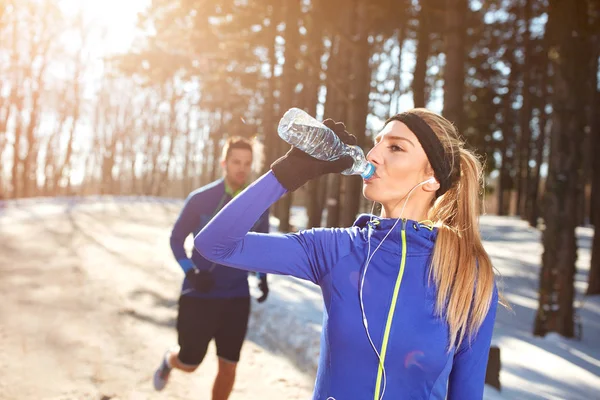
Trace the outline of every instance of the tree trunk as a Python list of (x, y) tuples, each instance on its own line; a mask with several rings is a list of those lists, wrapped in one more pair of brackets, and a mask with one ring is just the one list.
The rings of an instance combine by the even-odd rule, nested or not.
[[(0, 162), (0, 201), (5, 199), (5, 195), (6, 189), (4, 185), (4, 163)], [(6, 147), (6, 136), (7, 135), (4, 134), (0, 135), (0, 161), (4, 159), (3, 158), (4, 156), (4, 151)], [(1, 105), (0, 107), (0, 113), (1, 111)]]
[(531, 63), (533, 48), (531, 37), (532, 4), (533, 0), (525, 0), (524, 11), (524, 21), (526, 25), (523, 41), (524, 58), (523, 67), (522, 107), (520, 111), (520, 141), (519, 152), (520, 158), (518, 176), (519, 181), (518, 192), (518, 214), (525, 220), (528, 214), (528, 199), (531, 171), (529, 164), (531, 156), (531, 128), (530, 126), (532, 114), (532, 81), (531, 77), (533, 69)]
[[(211, 139), (212, 145), (212, 164), (210, 168), (210, 182), (213, 182), (219, 178), (219, 174), (220, 168), (219, 163), (221, 152), (221, 147), (218, 138), (214, 137)], [(221, 132), (217, 132), (218, 135), (221, 136)]]
[(177, 115), (178, 117), (177, 107), (181, 99), (181, 95), (177, 93), (176, 85), (174, 83), (170, 85), (171, 89), (169, 117), (168, 130), (170, 133), (169, 146), (167, 154), (161, 174), (161, 178), (157, 190), (157, 195), (160, 196), (164, 195), (168, 182), (170, 182), (169, 175), (173, 161), (175, 157), (175, 147), (180, 136), (181, 132), (177, 122)]
[(205, 130), (203, 133), (203, 151), (202, 170), (202, 174), (200, 186), (204, 186), (210, 182), (211, 174), (211, 167), (212, 163), (210, 134), (210, 130), (205, 128)]
[(445, 44), (446, 65), (444, 72), (444, 102), (443, 115), (448, 119), (455, 124), (462, 133), (463, 127), (464, 101), (463, 103), (465, 71), (466, 51), (466, 26), (467, 16), (469, 12), (468, 0), (447, 0), (446, 21)]
[[(355, 4), (356, 14), (350, 26), (354, 27), (354, 52), (351, 62), (352, 76), (356, 77), (351, 86), (352, 92), (347, 124), (349, 132), (355, 135), (359, 146), (364, 149), (366, 145), (366, 123), (369, 112), (369, 100), (371, 88), (371, 71), (370, 64), (371, 48), (368, 41), (368, 20), (367, 3), (360, 1)], [(345, 178), (345, 189), (341, 222), (342, 226), (352, 226), (360, 210), (360, 199), (362, 195), (362, 179), (358, 176), (350, 176)]]
[[(72, 109), (72, 123), (70, 128), (65, 157), (58, 170), (55, 181), (58, 185), (64, 179), (66, 182), (66, 186), (69, 187), (70, 185), (72, 166), (73, 146), (77, 129), (79, 123), (81, 111), (81, 88), (80, 86), (82, 81), (84, 60), (83, 57), (83, 47), (79, 51), (75, 73), (72, 83), (72, 96), (70, 104), (70, 108)], [(104, 118), (110, 118), (108, 114), (104, 114)]]
[(338, 77), (347, 72), (347, 66), (348, 62), (347, 58), (343, 58), (339, 55), (348, 48), (336, 34), (331, 39), (331, 45), (327, 64), (326, 79), (326, 100), (324, 106), (324, 119), (330, 118), (336, 121), (343, 121), (346, 114), (344, 110), (346, 109), (345, 94), (341, 92), (341, 87), (335, 83)]
[[(327, 65), (327, 94), (324, 109), (324, 114), (325, 118), (331, 118), (337, 121), (344, 121), (346, 116), (346, 96), (342, 91), (349, 85), (348, 80), (344, 80), (341, 85), (335, 84), (337, 77), (347, 75), (349, 60), (340, 56), (347, 50), (347, 43), (341, 40), (336, 32), (331, 39), (331, 45), (329, 57)], [(326, 227), (336, 227), (340, 226), (340, 196), (341, 174), (331, 174), (322, 178), (328, 187), (324, 204), (327, 210)], [(347, 8), (344, 13), (350, 12)]]
[(309, 182), (307, 186), (307, 194), (306, 198), (307, 204), (308, 224), (307, 228), (320, 227), (323, 211), (323, 204), (320, 197), (321, 181), (324, 177), (319, 177), (321, 178), (314, 179)]
[[(599, 51), (596, 50), (593, 60), (591, 71), (590, 70), (591, 83), (590, 87), (594, 89), (589, 115), (590, 121), (592, 144), (590, 148), (590, 155), (592, 162), (592, 190), (590, 212), (591, 223), (594, 227), (594, 235), (590, 268), (588, 282), (587, 295), (596, 295), (600, 294), (600, 155), (600, 91), (597, 89), (598, 85), (598, 78), (597, 73), (599, 65), (598, 62)], [(594, 45), (591, 47), (597, 49), (600, 45), (600, 29), (596, 28)], [(596, 27), (599, 21), (596, 19)]]
[(530, 204), (528, 207), (528, 219), (530, 226), (536, 228), (538, 225), (538, 220), (540, 216), (540, 198), (539, 194), (540, 178), (540, 172), (544, 157), (544, 150), (546, 146), (547, 138), (547, 127), (549, 118), (543, 107), (540, 109), (538, 135), (536, 142), (536, 152), (535, 167), (532, 173), (531, 183), (528, 187), (529, 192), (528, 197)]
[(324, 176), (319, 179), (320, 183), (319, 192), (318, 190), (319, 201), (320, 207), (322, 211), (320, 214), (320, 218), (321, 218), (318, 222), (318, 226), (327, 226), (322, 224), (323, 216), (323, 212), (326, 208), (326, 202), (328, 191), (329, 186), (328, 177)]
[(39, 71), (35, 78), (36, 82), (36, 86), (31, 95), (32, 102), (28, 124), (26, 130), (27, 146), (27, 151), (23, 163), (23, 176), (22, 180), (23, 184), (23, 197), (31, 197), (37, 190), (37, 161), (39, 148), (39, 144), (35, 134), (37, 130), (41, 112), (40, 107), (40, 97), (44, 89), (44, 74), (47, 64), (47, 60), (48, 44), (42, 51), (41, 57), (43, 61)]
[[(105, 146), (101, 169), (102, 169), (101, 182), (101, 194), (105, 195), (110, 194), (114, 194), (114, 182), (113, 169), (115, 164), (116, 154), (116, 135), (114, 126), (105, 127), (105, 139), (103, 145)], [(149, 188), (147, 194), (152, 195), (153, 185), (154, 180), (152, 180)], [(151, 165), (155, 166), (156, 162)], [(111, 112), (106, 114), (111, 115)]]
[(516, 62), (509, 52), (509, 56), (507, 63), (510, 67), (510, 72), (508, 78), (507, 92), (503, 100), (503, 121), (501, 126), (502, 134), (502, 139), (500, 148), (501, 152), (501, 163), (498, 180), (498, 215), (503, 216), (508, 215), (510, 208), (511, 192), (513, 188), (513, 182), (511, 172), (514, 156), (513, 151), (514, 133), (513, 131), (514, 123), (512, 103), (513, 103), (517, 73)]
[(545, 153), (547, 146), (549, 133), (548, 129), (550, 121), (550, 116), (546, 109), (552, 100), (549, 96), (549, 91), (551, 83), (551, 65), (547, 56), (550, 50), (551, 41), (550, 40), (554, 31), (553, 21), (549, 21), (550, 23), (546, 25), (546, 30), (541, 45), (541, 50), (535, 58), (539, 64), (535, 69), (537, 72), (536, 78), (537, 82), (537, 90), (535, 98), (535, 106), (538, 110), (537, 121), (538, 119), (538, 133), (535, 145), (535, 167), (531, 174), (531, 180), (528, 186), (528, 191), (527, 200), (529, 204), (527, 207), (527, 219), (531, 227), (537, 228), (539, 220), (542, 215), (542, 195), (540, 194), (541, 180), (541, 166), (545, 160)]
[[(285, 62), (282, 73), (281, 110), (285, 111), (293, 106), (294, 91), (298, 81), (297, 76), (296, 64), (298, 59), (298, 50), (300, 42), (299, 28), (298, 24), (301, 12), (301, 0), (290, 0), (285, 3)], [(280, 223), (279, 230), (282, 232), (290, 232), (290, 209), (292, 204), (293, 194), (288, 192), (279, 202), (279, 217)], [(290, 147), (287, 143), (280, 141), (281, 151), (282, 152)]]
[(430, 0), (421, 0), (420, 5), (419, 18), (417, 34), (417, 38), (416, 61), (413, 76), (412, 87), (414, 107), (426, 107), (427, 103), (426, 94), (426, 85), (427, 63), (431, 47), (431, 25), (430, 27), (431, 9)]
[(21, 151), (21, 146), (23, 127), (22, 113), (23, 111), (23, 99), (21, 95), (17, 93), (15, 120), (16, 127), (14, 131), (13, 159), (12, 172), (12, 184), (13, 198), (17, 198), (22, 196), (22, 182), (18, 181), (21, 176), (22, 159), (20, 155)]
[(549, 18), (560, 18), (561, 23), (556, 25), (553, 54), (556, 54), (553, 107), (554, 112), (552, 128), (548, 178), (545, 196), (544, 220), (546, 228), (543, 233), (544, 250), (540, 275), (539, 303), (534, 326), (534, 335), (543, 336), (549, 332), (556, 332), (566, 337), (574, 337), (574, 280), (577, 251), (575, 232), (578, 203), (577, 197), (580, 186), (581, 161), (582, 157), (580, 144), (586, 123), (585, 112), (585, 97), (580, 95), (585, 92), (587, 76), (579, 70), (589, 48), (585, 27), (587, 23), (586, 0), (575, 0), (568, 3), (560, 0), (550, 0)]
[(276, 132), (277, 124), (275, 116), (275, 91), (277, 87), (277, 82), (279, 78), (274, 75), (275, 65), (277, 64), (276, 51), (277, 44), (276, 39), (278, 35), (277, 26), (281, 19), (281, 6), (271, 5), (270, 10), (270, 20), (268, 30), (269, 40), (271, 45), (268, 48), (268, 58), (269, 76), (265, 83), (265, 102), (262, 109), (263, 118), (264, 152), (264, 163), (262, 169), (263, 174), (270, 169), (271, 164), (276, 160), (279, 155), (280, 139)]
[(12, 198), (19, 198), (19, 181), (18, 181), (21, 164), (20, 152), (21, 142), (21, 115), (23, 107), (23, 99), (22, 95), (23, 81), (21, 77), (19, 64), (20, 58), (18, 24), (15, 18), (11, 24), (12, 32), (12, 40), (10, 60), (9, 62), (10, 68), (11, 85), (7, 103), (5, 107), (6, 111), (3, 121), (0, 121), (2, 132), (6, 132), (7, 125), (12, 115), (14, 115), (15, 127), (14, 134), (12, 172), (11, 172)]
[[(309, 115), (316, 115), (319, 91), (322, 83), (320, 77), (322, 71), (321, 64), (321, 57), (323, 53), (323, 24), (321, 20), (319, 10), (320, 2), (317, 0), (312, 0), (312, 12), (306, 16), (308, 34), (307, 35), (307, 46), (308, 50), (307, 59), (307, 76), (304, 82), (304, 96), (305, 108)], [(307, 189), (306, 195), (308, 219), (308, 228), (320, 226), (323, 212), (323, 205), (320, 194), (322, 178), (312, 180), (306, 185)]]
[(130, 191), (131, 195), (135, 196), (139, 194), (138, 182), (138, 178), (136, 168), (136, 162), (137, 156), (136, 151), (136, 147), (134, 144), (134, 138), (130, 137), (128, 141), (129, 143), (129, 150), (128, 148), (129, 156), (129, 169), (131, 177), (131, 186)]
[(195, 146), (193, 139), (193, 134), (191, 128), (191, 117), (193, 113), (193, 109), (190, 107), (187, 113), (186, 126), (184, 134), (185, 140), (185, 152), (183, 169), (182, 184), (182, 196), (185, 197), (192, 191), (191, 177), (192, 175), (192, 159), (195, 153), (199, 150), (199, 146)]
[(222, 149), (221, 150), (220, 142), (224, 135), (225, 125), (225, 113), (223, 110), (219, 110), (219, 118), (218, 127), (211, 132), (212, 140), (212, 162), (210, 174), (210, 182), (215, 181), (221, 175), (220, 173), (221, 169), (219, 163), (220, 162)]
[[(388, 108), (388, 116), (391, 116), (397, 113), (400, 113), (401, 107), (400, 100), (403, 91), (402, 84), (402, 69), (405, 44), (408, 30), (406, 21), (402, 21), (402, 27), (397, 30), (397, 41), (399, 49), (399, 53), (397, 61), (397, 67), (394, 79), (394, 86), (393, 91), (390, 96), (390, 100)], [(395, 100), (396, 103), (394, 109), (392, 105)]]
[[(598, 151), (600, 148), (600, 113), (596, 111), (592, 111), (593, 122), (591, 131), (592, 139), (592, 144), (591, 148), (592, 156), (592, 175), (590, 217), (591, 221), (600, 221), (596, 214), (600, 214), (600, 209), (596, 206), (600, 204), (600, 184), (597, 184), (600, 173), (600, 157), (598, 157)], [(591, 110), (598, 110), (600, 107), (600, 103), (598, 90), (595, 95), (595, 107)], [(594, 227), (599, 226), (592, 222), (591, 223)]]
[[(600, 211), (600, 195), (597, 194), (600, 192), (600, 156), (598, 156), (600, 153), (600, 113), (596, 111), (593, 115), (592, 137), (594, 138), (592, 148), (593, 158), (592, 187), (596, 194), (592, 198), (592, 203), (590, 209), (593, 211), (591, 215), (594, 228), (594, 236), (592, 250), (592, 254), (588, 282), (587, 295), (596, 295), (600, 294)], [(596, 90), (595, 97), (595, 106), (591, 110), (596, 110), (600, 109), (600, 91)]]
[(506, 198), (508, 182), (510, 178), (508, 175), (509, 174), (508, 167), (508, 160), (506, 139), (503, 137), (501, 148), (502, 154), (501, 159), (501, 163), (498, 178), (497, 197), (498, 195), (497, 206), (498, 204), (497, 214), (500, 216), (504, 216), (508, 215), (508, 202)]
[(332, 174), (328, 176), (329, 182), (329, 191), (328, 197), (326, 201), (327, 211), (327, 216), (326, 227), (336, 227), (340, 226), (340, 203), (341, 181), (341, 174)]

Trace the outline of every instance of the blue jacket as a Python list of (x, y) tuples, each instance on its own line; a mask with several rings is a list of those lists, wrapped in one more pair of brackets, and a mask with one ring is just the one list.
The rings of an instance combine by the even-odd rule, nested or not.
[[(170, 241), (171, 248), (176, 259), (185, 273), (194, 266), (201, 270), (211, 270), (215, 281), (214, 289), (207, 293), (203, 293), (193, 290), (188, 279), (183, 279), (182, 294), (197, 297), (228, 298), (249, 296), (249, 290), (246, 271), (228, 267), (218, 263), (207, 260), (196, 249), (192, 249), (192, 257), (189, 259), (183, 244), (190, 234), (196, 235), (210, 220), (219, 210), (241, 191), (234, 193), (226, 186), (222, 178), (190, 193), (186, 200), (183, 208), (172, 230)], [(269, 232), (268, 209), (258, 219), (251, 229), (260, 232)]]
[[(256, 219), (286, 191), (269, 171), (219, 213), (195, 238), (195, 246), (205, 257), (233, 267), (254, 271), (291, 275), (311, 281), (320, 286), (324, 299), (323, 325), (319, 363), (313, 398), (320, 400), (380, 399), (396, 399), (481, 400), (483, 395), (484, 381), (497, 304), (496, 290), (488, 314), (481, 328), (471, 341), (465, 339), (459, 348), (448, 345), (448, 324), (435, 315), (436, 290), (428, 283), (428, 265), (434, 247), (437, 230), (410, 220), (400, 221), (373, 257), (366, 275), (363, 292), (364, 303), (370, 335), (384, 363), (382, 368), (365, 332), (359, 300), (359, 277), (365, 265), (370, 234), (373, 252), (397, 220), (362, 216), (353, 227), (345, 229), (314, 229), (294, 234), (269, 234), (247, 233)], [(373, 218), (375, 223), (366, 223)]]

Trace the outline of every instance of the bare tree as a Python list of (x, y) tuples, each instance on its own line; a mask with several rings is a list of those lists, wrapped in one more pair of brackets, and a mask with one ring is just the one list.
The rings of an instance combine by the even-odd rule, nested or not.
[(562, 22), (553, 25), (555, 29), (551, 53), (554, 57), (556, 69), (555, 73), (553, 107), (554, 115), (552, 127), (548, 179), (546, 187), (544, 216), (545, 226), (543, 237), (544, 250), (540, 275), (539, 304), (535, 320), (533, 334), (542, 336), (549, 332), (556, 332), (567, 337), (574, 337), (574, 280), (577, 251), (575, 233), (578, 211), (578, 192), (581, 186), (581, 139), (586, 126), (585, 103), (585, 96), (579, 95), (586, 92), (588, 76), (580, 72), (580, 65), (587, 65), (589, 38), (587, 34), (587, 5), (585, 0), (579, 0), (568, 3), (557, 0), (550, 2), (550, 12), (549, 19), (558, 19)]
[(592, 22), (589, 26), (594, 28), (591, 48), (596, 50), (591, 56), (592, 65), (590, 69), (590, 83), (591, 100), (588, 115), (591, 134), (592, 139), (590, 149), (587, 151), (592, 159), (592, 173), (591, 218), (591, 222), (595, 229), (593, 243), (589, 277), (588, 282), (587, 295), (596, 295), (600, 294), (600, 157), (597, 156), (600, 152), (600, 114), (598, 111), (600, 108), (600, 91), (598, 88), (598, 74), (600, 70), (599, 57), (600, 59), (600, 4), (596, 1), (596, 7), (592, 9)]
[(531, 183), (531, 169), (529, 166), (532, 151), (531, 146), (531, 122), (533, 106), (533, 92), (535, 89), (532, 84), (532, 75), (534, 69), (532, 63), (533, 43), (531, 31), (533, 0), (525, 0), (523, 11), (523, 20), (525, 24), (525, 31), (523, 35), (523, 75), (522, 106), (519, 113), (519, 130), (520, 134), (519, 155), (517, 183), (518, 196), (517, 197), (517, 212), (522, 218), (526, 218), (530, 211), (531, 205), (528, 194)]
[(77, 29), (81, 39), (81, 43), (75, 59), (74, 68), (73, 79), (69, 86), (70, 90), (67, 97), (69, 104), (68, 110), (70, 115), (70, 123), (67, 143), (64, 157), (57, 170), (54, 181), (60, 183), (64, 182), (67, 193), (70, 193), (71, 183), (71, 175), (73, 168), (73, 146), (77, 129), (81, 119), (82, 93), (83, 89), (82, 84), (86, 63), (85, 52), (89, 31), (83, 22), (83, 18), (81, 15), (77, 20)]
[(160, 176), (160, 182), (157, 188), (156, 195), (160, 195), (164, 193), (165, 186), (168, 182), (169, 171), (173, 163), (172, 162), (175, 156), (175, 150), (178, 138), (181, 136), (181, 128), (177, 125), (178, 117), (177, 107), (182, 99), (182, 95), (175, 86), (174, 84), (171, 84), (169, 88), (170, 94), (169, 109), (168, 113), (167, 132), (168, 142), (169, 144), (166, 156), (164, 159)]
[[(280, 100), (282, 110), (287, 110), (293, 106), (294, 98), (294, 91), (298, 82), (296, 63), (298, 59), (297, 49), (300, 37), (299, 30), (299, 21), (301, 17), (301, 2), (298, 0), (291, 0), (285, 3), (285, 63), (283, 67), (281, 95)], [(279, 228), (282, 232), (286, 232), (290, 230), (290, 209), (292, 202), (292, 193), (287, 193), (278, 203), (280, 208), (278, 213), (280, 222)], [(280, 153), (284, 153), (290, 145), (280, 140)]]
[(444, 72), (444, 107), (443, 114), (458, 127), (459, 131), (462, 131), (464, 115), (464, 98), (466, 47), (466, 27), (467, 15), (470, 13), (468, 0), (448, 0), (446, 3), (446, 21), (445, 44), (446, 64)]
[(419, 2), (420, 9), (418, 15), (417, 41), (416, 58), (412, 84), (413, 101), (415, 107), (425, 107), (427, 102), (426, 93), (426, 86), (427, 64), (431, 49), (432, 13), (432, 0), (423, 0)]

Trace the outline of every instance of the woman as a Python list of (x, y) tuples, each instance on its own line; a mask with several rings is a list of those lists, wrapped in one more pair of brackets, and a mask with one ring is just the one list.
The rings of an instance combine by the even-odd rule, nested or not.
[[(325, 304), (319, 364), (313, 399), (436, 399), (465, 400), (482, 399), (486, 367), (498, 300), (491, 261), (483, 247), (478, 229), (479, 197), (482, 181), (482, 166), (475, 156), (464, 147), (453, 125), (441, 116), (424, 109), (415, 109), (390, 118), (376, 138), (374, 147), (366, 157), (376, 168), (375, 176), (364, 182), (363, 193), (367, 199), (382, 204), (382, 216), (364, 215), (359, 217), (353, 227), (344, 229), (314, 229), (293, 234), (269, 234), (247, 233), (258, 217), (284, 194), (323, 174), (343, 171), (353, 163), (346, 158), (331, 162), (319, 161), (294, 148), (272, 165), (272, 169), (226, 207), (195, 237), (195, 247), (209, 260), (238, 268), (266, 273), (287, 274), (311, 281), (321, 286)], [(343, 124), (327, 120), (326, 124), (346, 143), (355, 145), (356, 139), (346, 132)]]

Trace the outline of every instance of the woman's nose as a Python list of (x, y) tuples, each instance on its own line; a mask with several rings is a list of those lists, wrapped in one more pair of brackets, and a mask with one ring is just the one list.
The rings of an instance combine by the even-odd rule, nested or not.
[(379, 145), (377, 143), (367, 154), (366, 159), (370, 162), (375, 165), (379, 165), (380, 163), (379, 149)]

